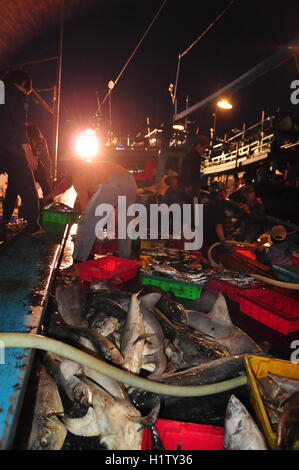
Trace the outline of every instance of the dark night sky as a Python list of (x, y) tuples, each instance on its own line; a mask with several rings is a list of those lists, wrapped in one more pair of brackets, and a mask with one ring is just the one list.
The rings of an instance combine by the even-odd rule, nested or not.
[[(235, 4), (207, 35), (182, 61), (178, 93), (179, 99), (179, 110), (183, 110), (186, 94), (190, 95), (190, 105), (204, 98), (251, 68), (299, 35), (299, 2), (295, 0), (276, 2), (268, 0), (236, 0)], [(66, 23), (65, 32), (63, 73), (62, 132), (67, 131), (66, 119), (70, 119), (73, 126), (84, 125), (96, 109), (95, 91), (99, 91), (101, 98), (106, 94), (108, 81), (115, 78), (160, 5), (162, 0), (152, 0), (144, 2), (134, 0), (121, 2), (121, 6), (102, 7), (94, 0), (91, 7), (78, 17)], [(171, 111), (168, 85), (175, 80), (177, 57), (210, 23), (230, 1), (228, 0), (211, 0), (207, 2), (195, 0), (169, 1), (113, 93), (113, 126), (121, 132), (134, 134), (143, 129), (146, 116), (150, 116), (152, 126), (159, 126)], [(234, 108), (231, 112), (221, 112), (218, 117), (218, 134), (222, 135), (227, 130), (241, 126), (243, 121), (250, 123), (256, 122), (263, 108), (273, 113), (278, 106), (299, 115), (299, 109), (290, 103), (290, 82), (298, 77), (294, 59), (288, 63), (264, 76), (232, 96)], [(57, 43), (57, 30), (52, 30), (26, 48), (18, 57), (14, 57), (15, 61), (44, 57), (55, 54)], [(54, 85), (55, 72), (53, 63), (29, 67), (36, 89)], [(192, 116), (196, 118), (203, 132), (207, 133), (212, 122), (213, 104)], [(37, 115), (48, 135), (50, 122), (48, 116)], [(104, 114), (108, 112), (107, 105), (103, 110)]]

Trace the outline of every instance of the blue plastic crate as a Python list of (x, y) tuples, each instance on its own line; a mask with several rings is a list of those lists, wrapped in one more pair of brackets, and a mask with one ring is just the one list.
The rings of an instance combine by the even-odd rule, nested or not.
[(297, 283), (299, 283), (299, 265), (288, 265), (282, 266), (274, 265), (273, 268), (276, 271), (278, 279), (284, 282)]

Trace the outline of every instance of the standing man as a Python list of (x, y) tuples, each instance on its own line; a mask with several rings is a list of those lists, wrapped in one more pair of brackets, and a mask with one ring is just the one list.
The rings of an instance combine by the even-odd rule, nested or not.
[(209, 246), (217, 242), (224, 242), (225, 240), (224, 226), (225, 220), (225, 209), (224, 202), (226, 195), (226, 186), (221, 182), (216, 182), (211, 185), (211, 196), (209, 202), (204, 205), (203, 211), (203, 237), (205, 245)]
[(182, 165), (180, 174), (182, 186), (182, 203), (190, 203), (194, 197), (198, 197), (200, 202), (201, 176), (201, 167), (202, 163), (205, 159), (204, 153), (209, 146), (209, 141), (206, 136), (200, 135), (202, 136), (196, 137), (196, 142), (188, 152), (184, 158)]
[(38, 127), (32, 123), (28, 123), (26, 124), (28, 139), (32, 150), (37, 159), (38, 163), (37, 167), (34, 171), (34, 175), (35, 179), (39, 184), (43, 192), (44, 197), (48, 193), (52, 191), (51, 172), (51, 161), (48, 148), (47, 141)]
[[(91, 252), (96, 239), (96, 226), (100, 216), (96, 216), (96, 208), (103, 204), (110, 204), (114, 209), (118, 209), (118, 196), (125, 196), (127, 208), (136, 202), (137, 186), (133, 177), (127, 170), (115, 162), (103, 161), (88, 162), (74, 158), (67, 161), (66, 176), (65, 180), (58, 184), (56, 190), (46, 196), (44, 202), (64, 192), (73, 185), (77, 193), (81, 208), (82, 214), (79, 223), (73, 254), (74, 263), (83, 262), (87, 260)], [(119, 253), (121, 257), (130, 258), (131, 242), (127, 235), (126, 239), (119, 240)], [(77, 275), (77, 270), (75, 264), (68, 270), (68, 274), (73, 275)], [(126, 231), (129, 220), (126, 215)]]
[(28, 104), (27, 99), (32, 90), (32, 82), (28, 73), (22, 70), (13, 70), (8, 72), (4, 78), (5, 88), (5, 104), (0, 106), (0, 165), (2, 170), (8, 174), (8, 186), (3, 206), (3, 222), (8, 223), (13, 213), (18, 195), (21, 197), (24, 217), (28, 223), (28, 229), (30, 233), (35, 234), (44, 233), (39, 224), (39, 202), (32, 170), (37, 167), (37, 162), (36, 158), (33, 154), (27, 138), (25, 123), (27, 119)]

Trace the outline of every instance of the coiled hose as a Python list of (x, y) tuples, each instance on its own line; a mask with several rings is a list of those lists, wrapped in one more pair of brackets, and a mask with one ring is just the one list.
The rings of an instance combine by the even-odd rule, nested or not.
[[(212, 245), (211, 246), (208, 251), (208, 259), (212, 267), (216, 267), (218, 268), (222, 266), (216, 262), (213, 258), (212, 255), (212, 251), (218, 246), (222, 244), (222, 242), (218, 241), (220, 242), (217, 242)], [(252, 244), (244, 242), (239, 242), (232, 240), (225, 240), (225, 244), (230, 245), (243, 247), (250, 248), (255, 247)]]
[(299, 290), (299, 284), (295, 283), (290, 283), (284, 282), (269, 278), (256, 274), (251, 274), (249, 275), (257, 280), (261, 281), (270, 285), (282, 288), (293, 290)]
[[(260, 275), (251, 273), (246, 273), (255, 279), (267, 284), (278, 287), (293, 290), (299, 290), (299, 284), (295, 283), (289, 283), (280, 281)], [(210, 263), (212, 267), (220, 268), (221, 266), (214, 260), (212, 256), (212, 251), (223, 242), (216, 242), (209, 248), (208, 253), (208, 258)], [(251, 248), (255, 246), (253, 244), (234, 241), (229, 240), (224, 243), (236, 246), (246, 247)]]
[(24, 333), (0, 333), (0, 339), (5, 347), (28, 348), (35, 348), (54, 353), (58, 355), (76, 362), (112, 378), (119, 382), (157, 394), (182, 397), (203, 396), (211, 395), (231, 390), (247, 384), (247, 376), (240, 376), (226, 381), (208, 385), (196, 386), (178, 386), (159, 383), (145, 379), (115, 367), (87, 353), (62, 342), (51, 338), (39, 335)]

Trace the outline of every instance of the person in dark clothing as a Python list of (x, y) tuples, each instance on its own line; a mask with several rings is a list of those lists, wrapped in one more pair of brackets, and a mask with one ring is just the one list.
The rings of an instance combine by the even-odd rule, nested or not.
[[(179, 177), (175, 176), (169, 176), (166, 180), (166, 184), (170, 185), (169, 186), (161, 201), (162, 204), (166, 204), (168, 207), (173, 205), (174, 204), (180, 204), (181, 200), (181, 192), (179, 184)], [(169, 217), (169, 225), (170, 231), (172, 234), (173, 230), (173, 227), (174, 223), (173, 214), (174, 213), (170, 212)]]
[(42, 232), (39, 222), (39, 202), (32, 170), (36, 163), (36, 159), (28, 142), (25, 125), (27, 118), (28, 104), (27, 99), (32, 90), (32, 84), (30, 76), (24, 70), (12, 70), (6, 74), (3, 80), (5, 84), (5, 104), (0, 106), (0, 169), (8, 174), (8, 186), (3, 206), (3, 222), (8, 222), (11, 218), (17, 199), (18, 194), (21, 197), (24, 217), (28, 223), (28, 230), (33, 234), (38, 234)]
[(243, 212), (241, 218), (244, 222), (244, 233), (245, 241), (250, 243), (256, 241), (260, 233), (264, 231), (265, 227), (265, 209), (263, 203), (261, 199), (256, 197), (254, 186), (249, 185), (242, 188), (242, 193), (244, 198), (244, 202), (240, 204), (240, 206)]
[(256, 249), (256, 260), (264, 264), (272, 266), (275, 265), (292, 265), (292, 253), (289, 247), (287, 240), (287, 232), (284, 226), (278, 225), (273, 227), (270, 233), (270, 239), (268, 240), (266, 236), (260, 236), (261, 241), (265, 237), (266, 241), (270, 242), (267, 244), (271, 246), (266, 248), (263, 246)]
[(284, 175), (284, 181), (286, 186), (288, 186), (296, 188), (296, 170), (292, 161), (288, 161), (286, 164), (286, 169)]
[(203, 160), (205, 159), (204, 154), (209, 145), (209, 139), (205, 136), (199, 136), (196, 142), (186, 155), (184, 158), (181, 169), (180, 178), (181, 176), (182, 196), (182, 201), (185, 203), (189, 203), (191, 198), (198, 197), (200, 201), (201, 175), (201, 165)]
[(180, 197), (181, 195), (179, 185), (179, 178), (176, 176), (169, 176), (166, 180), (166, 184), (170, 185), (169, 186), (168, 190), (167, 190), (162, 199), (161, 203), (163, 203), (169, 206), (173, 204), (179, 204), (180, 202)]
[(28, 123), (26, 127), (27, 131), (28, 139), (32, 149), (33, 153), (37, 158), (38, 164), (37, 168), (34, 171), (35, 180), (39, 183), (43, 192), (43, 196), (45, 196), (52, 191), (51, 174), (51, 162), (49, 154), (48, 146), (45, 138), (38, 127), (31, 123)]
[(270, 172), (264, 161), (261, 161), (258, 168), (256, 172), (256, 182), (259, 184), (265, 184), (269, 183), (270, 176)]
[(211, 187), (211, 196), (209, 201), (203, 207), (203, 239), (205, 245), (211, 245), (217, 242), (224, 242), (225, 240), (224, 230), (225, 214), (225, 209), (223, 201), (226, 195), (226, 187), (223, 183), (219, 182), (214, 182)]

